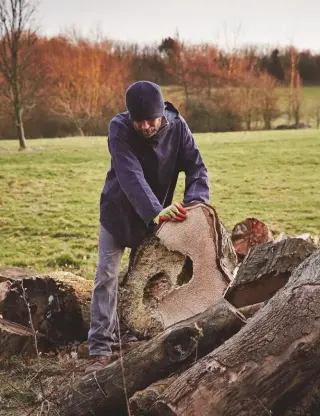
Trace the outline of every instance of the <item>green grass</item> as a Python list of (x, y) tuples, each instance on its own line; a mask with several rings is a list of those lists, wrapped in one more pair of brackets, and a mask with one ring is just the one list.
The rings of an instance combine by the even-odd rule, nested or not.
[[(28, 140), (31, 151), (19, 152), (15, 141), (0, 141), (0, 226), (1, 234), (0, 265), (28, 266), (39, 271), (65, 268), (73, 270), (89, 278), (93, 278), (96, 260), (100, 193), (110, 161), (106, 146), (106, 139), (93, 137), (44, 140)], [(199, 134), (195, 136), (209, 171), (211, 188), (211, 204), (216, 207), (221, 220), (231, 230), (237, 222), (251, 216), (264, 220), (275, 232), (286, 231), (293, 236), (305, 232), (320, 234), (320, 189), (319, 185), (320, 169), (320, 132), (315, 130), (299, 131), (279, 131), (243, 133)], [(177, 200), (182, 199), (184, 182), (182, 175), (179, 179), (176, 195)]]

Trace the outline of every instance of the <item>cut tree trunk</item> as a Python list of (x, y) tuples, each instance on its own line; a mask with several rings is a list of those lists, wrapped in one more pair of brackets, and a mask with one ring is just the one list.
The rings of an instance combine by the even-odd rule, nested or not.
[(234, 247), (237, 253), (239, 260), (242, 260), (248, 253), (251, 249), (259, 244), (268, 242), (273, 240), (273, 236), (267, 225), (255, 218), (248, 218), (236, 224), (232, 231), (231, 239)]
[(2, 315), (2, 304), (8, 292), (13, 281), (18, 280), (22, 278), (31, 276), (36, 275), (36, 272), (26, 268), (14, 267), (8, 266), (0, 267), (0, 315)]
[(33, 276), (37, 274), (36, 272), (30, 269), (10, 266), (3, 266), (1, 267), (0, 268), (0, 283), (8, 280), (12, 281), (17, 279), (21, 279), (21, 278)]
[(240, 266), (236, 276), (226, 291), (224, 295), (227, 300), (236, 307), (239, 308), (268, 300), (281, 288), (286, 284), (293, 270), (316, 250), (315, 246), (304, 240), (296, 238), (289, 238), (276, 243), (272, 242), (261, 244), (252, 249), (246, 257)]
[[(36, 357), (35, 338), (34, 334), (31, 329), (23, 326), (0, 318), (0, 363), (15, 355), (32, 357)], [(37, 342), (41, 344), (42, 339), (41, 334), (37, 334)]]
[(307, 259), (296, 269), (286, 287), (280, 291), (250, 320), (244, 328), (220, 347), (199, 361), (173, 382), (153, 407), (152, 415), (171, 416), (221, 416), (260, 416), (270, 414), (284, 395), (302, 387), (314, 376), (320, 373), (320, 249)]
[(236, 255), (227, 231), (219, 221), (216, 213), (213, 208), (208, 205), (198, 203), (186, 207), (188, 217), (186, 221), (180, 223), (166, 222), (161, 225), (153, 236), (145, 240), (136, 253), (131, 267), (122, 284), (119, 309), (122, 320), (128, 327), (141, 337), (151, 338), (173, 324), (202, 312), (208, 307), (219, 301), (232, 277), (232, 273), (237, 263)]
[(2, 315), (2, 307), (3, 301), (5, 298), (10, 288), (11, 284), (11, 282), (9, 281), (2, 281), (4, 282), (0, 282), (0, 315)]
[(76, 385), (72, 391), (67, 392), (62, 400), (59, 410), (61, 416), (78, 416), (89, 415), (93, 413), (97, 416), (109, 414), (113, 414), (118, 416), (127, 414), (123, 380), (123, 370), (126, 387), (126, 391), (129, 398), (136, 392), (146, 388), (158, 380), (168, 377), (182, 368), (186, 368), (199, 357), (204, 356), (233, 335), (245, 324), (245, 319), (239, 314), (235, 308), (222, 298), (218, 304), (209, 308), (203, 313), (176, 324), (142, 345), (125, 355), (122, 362), (118, 360), (94, 375), (87, 375)]
[(279, 242), (289, 238), (291, 237), (285, 232), (282, 232), (275, 238), (274, 242)]
[(29, 306), (34, 330), (38, 331), (46, 336), (52, 348), (58, 347), (76, 341), (83, 341), (87, 339), (90, 320), (90, 305), (92, 289), (92, 282), (69, 273), (65, 272), (57, 272), (50, 275), (39, 275), (16, 280), (12, 282), (8, 291), (2, 303), (2, 314), (4, 319), (29, 327), (29, 315), (28, 304)]

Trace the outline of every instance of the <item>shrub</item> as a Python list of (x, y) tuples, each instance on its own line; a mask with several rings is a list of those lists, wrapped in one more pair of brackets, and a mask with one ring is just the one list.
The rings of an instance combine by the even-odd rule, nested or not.
[(242, 121), (240, 115), (228, 108), (222, 105), (216, 105), (213, 101), (194, 99), (189, 99), (185, 104), (185, 117), (192, 132), (196, 132), (200, 133), (205, 132), (218, 132), (237, 131), (242, 129), (241, 126)]

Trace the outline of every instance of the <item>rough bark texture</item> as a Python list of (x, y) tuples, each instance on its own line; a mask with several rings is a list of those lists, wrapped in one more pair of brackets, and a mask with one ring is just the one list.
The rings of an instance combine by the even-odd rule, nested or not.
[[(12, 356), (17, 355), (25, 355), (29, 357), (36, 356), (35, 341), (33, 332), (30, 329), (3, 319), (0, 319), (0, 362), (4, 361)], [(41, 343), (41, 336), (38, 337), (38, 342)]]
[(266, 303), (265, 302), (262, 302), (255, 304), (240, 308), (238, 310), (246, 319), (250, 318), (263, 307), (264, 307)]
[(148, 416), (154, 403), (159, 399), (161, 395), (172, 383), (177, 378), (177, 374), (166, 379), (160, 380), (152, 384), (144, 390), (137, 391), (129, 400), (132, 416)]
[(2, 303), (2, 314), (4, 319), (29, 327), (29, 314), (27, 304), (28, 302), (30, 308), (34, 329), (47, 337), (49, 344), (53, 348), (75, 341), (84, 341), (87, 337), (90, 319), (90, 306), (92, 287), (92, 282), (69, 273), (58, 272), (47, 276), (41, 275), (20, 279), (16, 279), (11, 285)]
[(8, 280), (12, 281), (17, 279), (21, 279), (21, 278), (33, 276), (37, 274), (35, 271), (25, 268), (16, 267), (8, 266), (4, 266), (0, 267), (0, 283)]
[(198, 203), (187, 207), (188, 220), (180, 223), (165, 222), (158, 229), (155, 235), (145, 241), (140, 247), (135, 257), (121, 290), (120, 305), (121, 316), (126, 325), (136, 332), (139, 336), (146, 337), (154, 336), (173, 324), (201, 312), (219, 300), (231, 279), (233, 270), (237, 262), (236, 257), (231, 241), (225, 228), (220, 224), (216, 213), (211, 206)]
[(27, 147), (24, 129), (24, 125), (22, 115), (22, 111), (20, 108), (20, 100), (18, 104), (18, 108), (15, 112), (16, 116), (16, 123), (17, 133), (19, 141), (19, 146), (21, 150), (26, 149)]
[(320, 374), (316, 374), (307, 382), (302, 386), (299, 385), (298, 388), (291, 391), (287, 394), (284, 394), (280, 401), (273, 408), (273, 416), (320, 416)]
[[(128, 397), (132, 396), (136, 391), (144, 389), (156, 381), (167, 377), (179, 370), (186, 368), (199, 357), (204, 356), (238, 331), (244, 324), (245, 320), (229, 303), (222, 299), (218, 304), (209, 308), (204, 312), (187, 320), (174, 325), (152, 339), (125, 355), (123, 359), (123, 365)], [(92, 410), (96, 416), (110, 414), (119, 416), (123, 414), (127, 416), (124, 393), (122, 367), (120, 360), (118, 360), (96, 374), (87, 375), (75, 386), (73, 391), (68, 392), (61, 401), (60, 416), (77, 416), (90, 415)]]
[(2, 315), (2, 309), (3, 301), (5, 298), (10, 288), (11, 284), (12, 283), (8, 280), (6, 281), (0, 282), (0, 315)]
[(14, 267), (8, 266), (0, 267), (0, 315), (2, 315), (2, 310), (3, 302), (8, 292), (13, 281), (18, 280), (22, 278), (31, 276), (36, 275), (36, 272), (26, 268)]
[(296, 269), (286, 287), (280, 291), (250, 320), (244, 328), (219, 348), (202, 359), (171, 384), (162, 397), (154, 406), (152, 415), (209, 416), (256, 416), (270, 414), (284, 394), (288, 394), (302, 386), (312, 377), (320, 372), (320, 251), (318, 250), (307, 259)]
[(281, 288), (286, 284), (291, 274), (295, 268), (315, 251), (316, 247), (303, 239), (295, 238), (289, 238), (276, 243), (272, 242), (258, 245), (250, 251), (240, 266), (236, 276), (226, 291), (224, 297), (237, 308), (262, 302), (269, 299)]
[(239, 260), (243, 259), (248, 253), (252, 248), (259, 244), (274, 240), (272, 234), (267, 225), (255, 218), (248, 218), (243, 221), (235, 225), (235, 227), (233, 228), (231, 237), (233, 245), (237, 253)]

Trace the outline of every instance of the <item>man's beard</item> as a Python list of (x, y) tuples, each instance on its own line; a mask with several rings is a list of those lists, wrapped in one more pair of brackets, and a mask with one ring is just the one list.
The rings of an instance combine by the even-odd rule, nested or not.
[(138, 131), (143, 137), (148, 138), (152, 137), (153, 136), (160, 130), (153, 126), (148, 127), (150, 128), (144, 129), (138, 129)]

